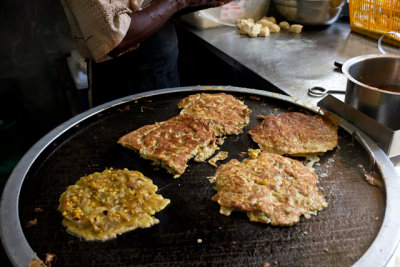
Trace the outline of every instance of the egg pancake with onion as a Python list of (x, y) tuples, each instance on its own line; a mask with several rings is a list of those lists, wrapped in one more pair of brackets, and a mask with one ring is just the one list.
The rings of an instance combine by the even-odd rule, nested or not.
[(62, 224), (67, 227), (67, 231), (86, 240), (105, 240), (113, 238), (120, 234), (139, 228), (147, 228), (160, 222), (152, 215), (162, 210), (170, 203), (170, 200), (164, 199), (161, 195), (156, 194), (157, 188), (148, 177), (137, 171), (107, 169), (101, 173), (97, 172), (81, 178), (75, 185), (69, 186), (65, 192), (60, 196), (58, 210), (61, 212), (63, 217)]
[(328, 206), (327, 203), (317, 187), (317, 176), (310, 168), (306, 167), (299, 161), (275, 154), (251, 150), (248, 157), (241, 162), (235, 159), (232, 160), (218, 168), (214, 176), (210, 178), (210, 181), (215, 183), (214, 188), (218, 193), (211, 198), (220, 205), (220, 213), (229, 216), (232, 211), (245, 211), (250, 221), (266, 223), (272, 225), (287, 226), (295, 224), (300, 220), (300, 216), (303, 215), (307, 218), (312, 214), (316, 215), (318, 211)]
[(187, 167), (187, 163), (192, 157), (196, 161), (203, 162), (213, 154), (218, 148), (215, 143), (215, 133), (209, 127), (205, 121), (196, 118), (189, 114), (184, 114), (173, 117), (167, 121), (159, 122), (149, 125), (144, 126), (123, 136), (119, 139), (118, 143), (127, 148), (138, 151), (142, 158), (148, 159), (163, 167), (177, 178), (182, 175)]
[(200, 118), (210, 122), (210, 126), (215, 132), (217, 136), (236, 134), (235, 135), (242, 133), (242, 128), (249, 124), (249, 117), (251, 110), (243, 102), (228, 94), (222, 93), (216, 93), (212, 94), (206, 93), (198, 93), (200, 94), (191, 95), (179, 101), (178, 108), (181, 108), (181, 114), (190, 114), (198, 118)]
[(264, 151), (284, 155), (300, 156), (323, 153), (336, 147), (338, 143), (338, 121), (336, 117), (329, 113), (325, 115), (316, 115), (312, 116), (303, 114), (298, 112), (289, 112), (276, 115), (270, 115), (263, 117), (263, 121), (248, 132), (252, 138), (259, 146)]

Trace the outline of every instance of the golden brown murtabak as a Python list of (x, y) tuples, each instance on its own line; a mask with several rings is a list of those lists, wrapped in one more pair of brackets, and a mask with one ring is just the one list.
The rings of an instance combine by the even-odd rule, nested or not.
[(338, 123), (337, 118), (330, 114), (310, 116), (297, 112), (289, 112), (276, 115), (261, 116), (264, 120), (248, 132), (252, 138), (260, 147), (264, 151), (284, 155), (301, 156), (305, 155), (323, 153), (336, 147), (338, 142)]
[(246, 126), (249, 122), (249, 116), (251, 111), (243, 102), (228, 94), (222, 93), (216, 93), (212, 94), (204, 93), (198, 93), (200, 94), (191, 95), (180, 100), (178, 104), (178, 108), (182, 108), (181, 114), (190, 114), (197, 118), (200, 118), (210, 122), (210, 126), (215, 132), (217, 136), (236, 134), (235, 135), (242, 133), (242, 128)]
[(188, 114), (182, 114), (174, 117), (166, 121), (153, 123), (155, 124), (147, 125), (125, 135), (119, 139), (118, 143), (127, 148), (139, 151), (141, 157), (152, 160), (157, 164), (162, 166), (176, 178), (183, 174), (187, 166), (187, 162), (192, 158), (196, 161), (203, 162), (213, 154), (218, 147), (215, 144), (215, 133), (209, 127), (205, 121), (196, 118)]
[(221, 207), (220, 212), (226, 215), (230, 215), (232, 211), (245, 211), (251, 221), (266, 223), (283, 226), (289, 226), (299, 221), (301, 214), (308, 218), (312, 214), (316, 215), (318, 211), (328, 206), (323, 196), (319, 191), (317, 185), (318, 181), (317, 176), (310, 168), (306, 167), (300, 162), (286, 157), (257, 150), (251, 150), (249, 154), (250, 157), (240, 162), (234, 158), (226, 164), (220, 166), (210, 181), (215, 183), (215, 189), (218, 193), (211, 199), (218, 202)]

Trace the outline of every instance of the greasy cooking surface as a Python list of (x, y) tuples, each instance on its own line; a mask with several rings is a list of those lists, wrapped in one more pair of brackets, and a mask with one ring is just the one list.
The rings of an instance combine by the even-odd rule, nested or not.
[[(261, 266), (265, 262), (278, 262), (280, 266), (324, 266), (351, 265), (367, 250), (377, 234), (384, 214), (384, 193), (364, 181), (363, 170), (369, 170), (367, 154), (358, 144), (353, 142), (349, 134), (339, 129), (339, 147), (323, 155), (314, 169), (321, 180), (318, 185), (329, 206), (308, 220), (302, 217), (299, 223), (290, 227), (278, 227), (249, 221), (244, 213), (234, 213), (229, 217), (219, 214), (219, 205), (210, 198), (216, 193), (206, 177), (213, 175), (216, 169), (207, 163), (190, 162), (186, 171), (179, 179), (175, 179), (163, 169), (155, 170), (148, 160), (141, 159), (138, 154), (117, 144), (118, 138), (129, 131), (144, 125), (167, 119), (179, 113), (177, 102), (189, 93), (173, 93), (166, 95), (151, 97), (116, 107), (88, 119), (62, 136), (48, 148), (33, 166), (24, 181), (19, 204), (21, 223), (26, 237), (33, 250), (43, 259), (46, 252), (56, 253), (59, 266), (78, 265), (82, 266), (139, 265), (152, 264), (165, 266), (188, 265), (252, 265)], [(159, 193), (172, 201), (165, 209), (157, 214), (160, 223), (148, 229), (138, 229), (106, 242), (85, 242), (67, 233), (61, 223), (62, 217), (57, 210), (58, 199), (67, 186), (74, 184), (80, 177), (96, 171), (101, 171), (108, 167), (136, 169), (152, 179), (159, 188)], [(244, 133), (238, 136), (228, 136), (220, 150), (229, 152), (229, 158), (217, 164), (225, 163), (234, 158), (242, 161), (248, 148), (258, 148), (246, 132), (259, 123), (257, 115), (290, 111), (305, 111), (285, 102), (265, 97), (256, 98), (243, 94), (245, 103), (252, 111), (249, 125), (244, 128)], [(28, 222), (36, 218), (38, 224), (26, 228)]]

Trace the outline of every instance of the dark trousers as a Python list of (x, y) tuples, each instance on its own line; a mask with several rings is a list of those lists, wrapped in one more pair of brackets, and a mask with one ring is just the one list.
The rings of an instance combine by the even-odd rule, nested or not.
[(92, 105), (95, 106), (118, 98), (137, 93), (152, 90), (179, 86), (178, 63), (178, 43), (174, 25), (170, 22), (168, 22), (150, 38), (140, 44), (139, 48), (115, 58), (101, 63), (95, 63), (93, 60), (89, 66), (89, 84), (92, 100)]

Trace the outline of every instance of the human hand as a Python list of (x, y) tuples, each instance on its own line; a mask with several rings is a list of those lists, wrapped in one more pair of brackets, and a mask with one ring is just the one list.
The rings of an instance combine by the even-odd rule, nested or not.
[(232, 1), (233, 0), (177, 0), (180, 4), (182, 9), (184, 8), (203, 7), (217, 7), (228, 3)]

